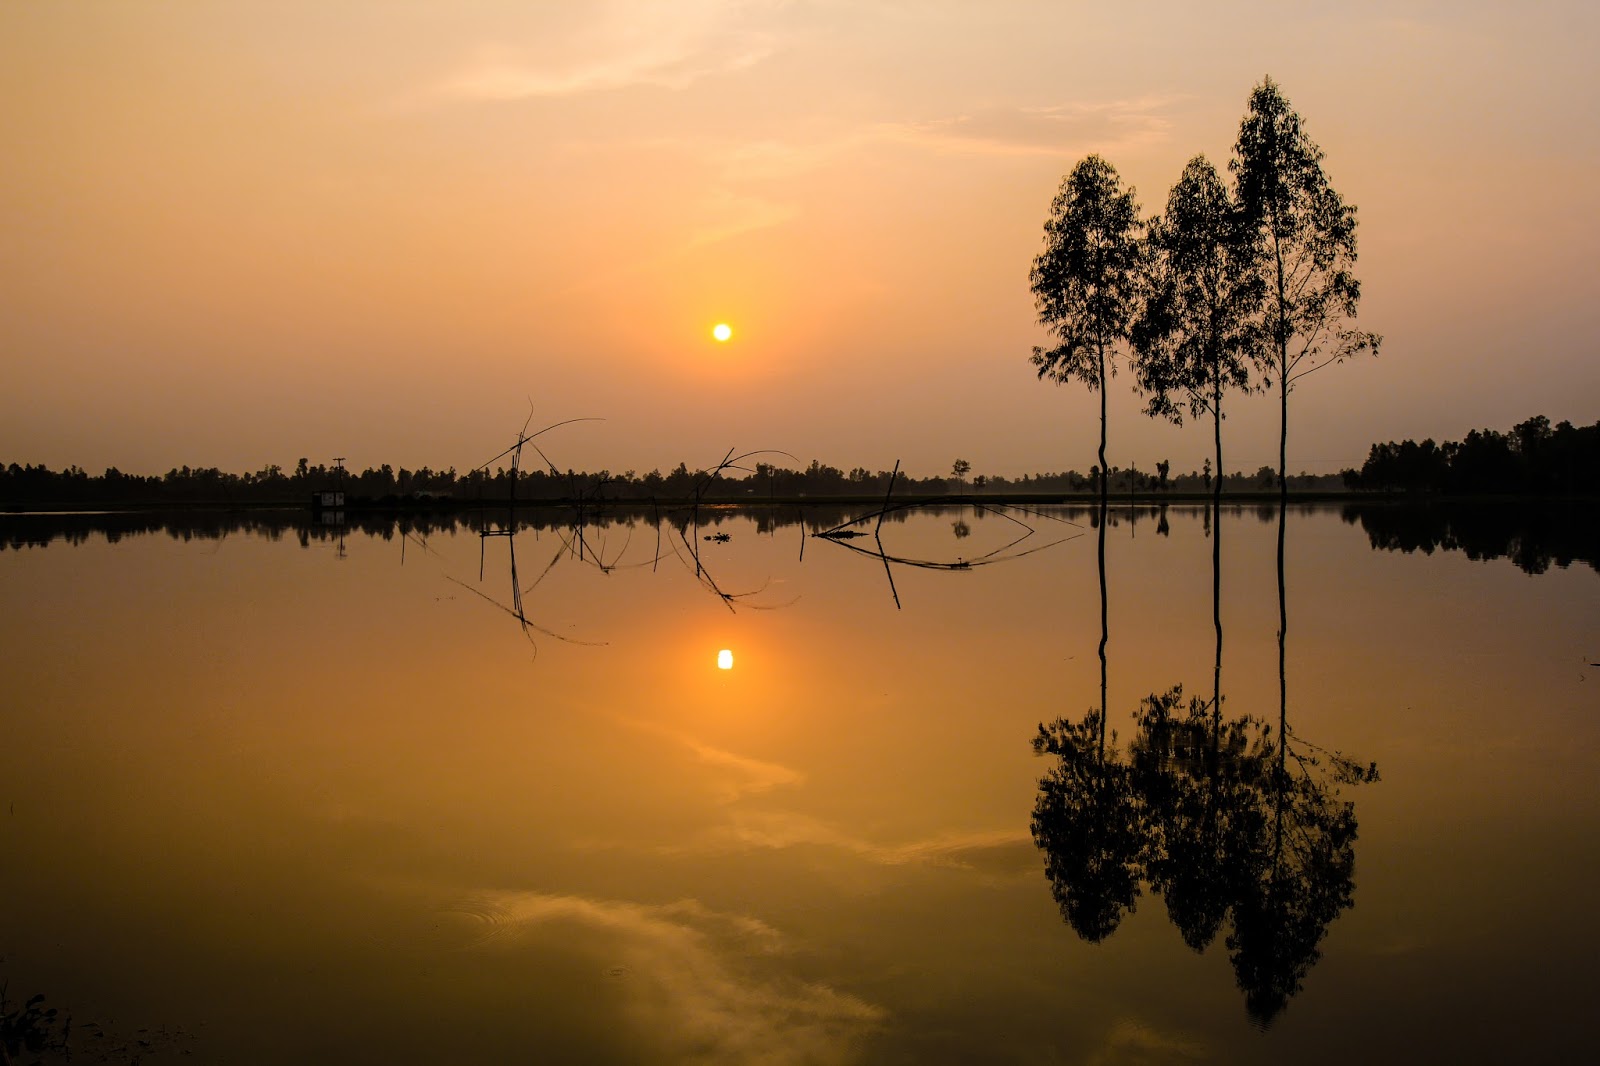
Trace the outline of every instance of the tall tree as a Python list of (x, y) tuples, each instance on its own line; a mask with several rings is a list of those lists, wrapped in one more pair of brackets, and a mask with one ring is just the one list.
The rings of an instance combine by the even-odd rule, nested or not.
[(1225, 392), (1249, 389), (1251, 354), (1256, 350), (1265, 285), (1259, 269), (1261, 242), (1211, 163), (1201, 154), (1190, 160), (1170, 193), (1165, 214), (1149, 221), (1145, 300), (1131, 331), (1135, 373), (1140, 389), (1151, 395), (1146, 411), (1181, 424), (1184, 406), (1196, 418), (1209, 414), (1213, 421), (1216, 470), (1223, 470), (1221, 427)]
[(1304, 131), (1303, 122), (1269, 76), (1252, 91), (1229, 168), (1235, 176), (1238, 202), (1263, 242), (1261, 269), (1266, 292), (1263, 339), (1255, 357), (1270, 387), (1278, 389), (1281, 408), (1279, 493), (1286, 496), (1286, 448), (1289, 393), (1299, 378), (1367, 350), (1376, 355), (1382, 337), (1349, 327), (1348, 320), (1355, 318), (1361, 289), (1352, 271), (1356, 259), (1355, 212), (1330, 185), (1322, 168), (1323, 152)]
[(1065, 178), (1051, 205), (1051, 215), (1045, 224), (1045, 247), (1033, 264), (1030, 279), (1040, 321), (1060, 342), (1051, 348), (1035, 347), (1031, 359), (1040, 377), (1062, 382), (1076, 378), (1101, 395), (1099, 461), (1098, 466), (1102, 499), (1107, 492), (1106, 429), (1106, 381), (1120, 347), (1126, 345), (1137, 301), (1142, 235), (1134, 189), (1123, 190), (1116, 169), (1096, 154), (1081, 160)]

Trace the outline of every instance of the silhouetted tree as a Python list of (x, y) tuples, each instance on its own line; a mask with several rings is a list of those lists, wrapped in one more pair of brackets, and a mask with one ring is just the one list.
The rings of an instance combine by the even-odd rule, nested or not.
[[(1115, 374), (1115, 355), (1127, 341), (1136, 306), (1142, 245), (1138, 209), (1132, 189), (1123, 190), (1116, 170), (1098, 155), (1091, 155), (1077, 164), (1063, 182), (1051, 206), (1051, 216), (1045, 224), (1045, 249), (1035, 260), (1030, 277), (1040, 324), (1049, 328), (1059, 341), (1053, 348), (1034, 347), (1032, 361), (1040, 377), (1062, 382), (1076, 378), (1101, 395), (1099, 470), (1106, 471), (1106, 385), (1108, 372)], [(1101, 474), (1101, 494), (1108, 492), (1107, 479)]]
[(959, 458), (953, 463), (952, 472), (958, 483), (958, 487), (961, 487), (966, 474), (971, 471), (971, 466), (970, 462), (964, 459)]
[(1136, 787), (1147, 808), (1161, 846), (1153, 850), (1146, 864), (1151, 888), (1164, 898), (1169, 917), (1193, 951), (1203, 951), (1213, 942), (1240, 893), (1241, 877), (1255, 833), (1256, 808), (1250, 803), (1255, 769), (1248, 756), (1249, 718), (1223, 720), (1220, 699), (1191, 698), (1185, 707), (1181, 684), (1162, 694), (1153, 694), (1141, 701), (1133, 759)]
[(1516, 425), (1509, 434), (1487, 429), (1470, 431), (1463, 440), (1436, 445), (1432, 440), (1374, 443), (1360, 471), (1347, 471), (1343, 478), (1347, 487), (1366, 490), (1476, 494), (1573, 495), (1600, 495), (1600, 422), (1581, 428), (1564, 421), (1552, 428), (1545, 416), (1536, 416)]
[(1061, 719), (1047, 726), (1041, 725), (1032, 745), (1036, 753), (1055, 755), (1059, 762), (1041, 779), (1031, 823), (1033, 839), (1044, 855), (1046, 874), (1064, 919), (1083, 939), (1096, 944), (1115, 931), (1125, 914), (1133, 910), (1139, 893), (1146, 847), (1145, 824), (1133, 790), (1129, 765), (1107, 754), (1104, 714), (1094, 709), (1077, 723)]
[(1208, 413), (1214, 422), (1214, 449), (1217, 470), (1223, 469), (1221, 428), (1224, 392), (1250, 388), (1250, 356), (1259, 346), (1259, 315), (1266, 287), (1258, 268), (1262, 245), (1257, 230), (1242, 212), (1210, 162), (1202, 155), (1191, 160), (1169, 195), (1166, 213), (1152, 220), (1148, 227), (1150, 251), (1143, 308), (1133, 326), (1134, 368), (1140, 389), (1151, 394), (1146, 411), (1181, 424), (1185, 406), (1195, 418)]
[(1286, 449), (1289, 390), (1304, 376), (1364, 351), (1378, 352), (1380, 336), (1348, 327), (1347, 320), (1355, 318), (1361, 289), (1352, 271), (1356, 259), (1355, 212), (1330, 185), (1321, 165), (1325, 154), (1304, 132), (1302, 120), (1269, 76), (1253, 90), (1229, 167), (1236, 179), (1237, 199), (1249, 224), (1257, 229), (1264, 250), (1260, 265), (1266, 296), (1263, 337), (1255, 356), (1263, 374), (1280, 395), (1280, 459), (1277, 477), (1281, 494), (1287, 495)]

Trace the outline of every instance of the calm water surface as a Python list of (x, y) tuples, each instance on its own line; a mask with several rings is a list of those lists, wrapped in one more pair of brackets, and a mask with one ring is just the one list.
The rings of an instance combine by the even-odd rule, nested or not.
[(485, 538), (467, 524), (407, 533), (386, 522), (335, 533), (294, 520), (6, 519), (0, 527), (0, 972), (11, 1008), (36, 991), (73, 1013), (75, 1055), (197, 1061), (720, 1063), (1566, 1061), (1588, 1058), (1600, 920), (1591, 901), (1600, 855), (1600, 583), (1591, 525), (1421, 520), (1409, 512), (1292, 509), (1281, 519), (1276, 509), (1113, 509), (1104, 528), (1090, 512), (914, 511), (846, 542), (804, 537), (845, 519), (823, 513), (703, 511), (698, 529), (649, 515), (537, 527)]

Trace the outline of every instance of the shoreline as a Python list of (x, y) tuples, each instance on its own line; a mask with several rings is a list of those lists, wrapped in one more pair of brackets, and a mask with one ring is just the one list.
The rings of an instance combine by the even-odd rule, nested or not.
[[(794, 507), (862, 504), (882, 506), (886, 498), (875, 494), (766, 496), (711, 494), (700, 497), (578, 497), (461, 499), (457, 498), (404, 499), (390, 498), (348, 500), (343, 507), (317, 507), (307, 502), (282, 500), (236, 501), (223, 499), (183, 500), (8, 501), (0, 506), (0, 516), (29, 516), (205, 512), (301, 512), (306, 513), (413, 514), (555, 509), (632, 509), (714, 507)], [(1497, 505), (1600, 504), (1600, 498), (1585, 495), (1485, 494), (1446, 495), (1397, 492), (1332, 491), (1290, 491), (1286, 498), (1290, 504), (1354, 503), (1424, 505)], [(891, 496), (886, 502), (899, 506), (1037, 505), (1095, 507), (1101, 498), (1095, 493), (987, 493), (983, 494)], [(1215, 498), (1212, 493), (1140, 491), (1108, 494), (1107, 506), (1130, 506), (1210, 504)], [(1284, 497), (1275, 490), (1221, 493), (1220, 500), (1224, 504), (1255, 505), (1275, 503)]]

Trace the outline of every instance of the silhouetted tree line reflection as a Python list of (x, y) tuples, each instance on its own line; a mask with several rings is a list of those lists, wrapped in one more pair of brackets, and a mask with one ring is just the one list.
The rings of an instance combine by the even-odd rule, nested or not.
[(1290, 728), (1285, 650), (1288, 622), (1283, 560), (1286, 508), (1279, 508), (1279, 711), (1276, 722), (1257, 716), (1227, 716), (1223, 713), (1220, 526), (1213, 524), (1213, 622), (1216, 636), (1212, 694), (1185, 698), (1182, 684), (1143, 697), (1133, 718), (1134, 734), (1125, 749), (1108, 727), (1106, 709), (1108, 632), (1104, 556), (1105, 516), (1099, 517), (1102, 626), (1100, 641), (1101, 704), (1080, 718), (1041, 723), (1032, 742), (1035, 752), (1056, 759), (1039, 783), (1030, 827), (1063, 919), (1084, 940), (1097, 944), (1112, 935), (1146, 889), (1162, 897), (1169, 917), (1190, 949), (1203, 953), (1222, 935), (1249, 1017), (1265, 1027), (1284, 1009), (1320, 957), (1320, 945), (1331, 922), (1353, 903), (1357, 816), (1341, 789), (1378, 779), (1378, 769), (1308, 742)]
[[(305, 544), (357, 533), (391, 541), (408, 533), (424, 537), (436, 534), (475, 533), (489, 525), (536, 531), (581, 529), (601, 532), (613, 528), (653, 527), (657, 521), (687, 536), (696, 527), (716, 528), (728, 522), (751, 519), (760, 535), (803, 526), (807, 533), (828, 529), (850, 518), (855, 512), (848, 505), (819, 503), (751, 508), (735, 504), (706, 504), (697, 509), (616, 502), (520, 509), (510, 516), (505, 508), (467, 511), (433, 511), (399, 514), (369, 511), (345, 511), (336, 520), (297, 509), (194, 509), (0, 514), (0, 550), (45, 547), (57, 541), (76, 546), (98, 535), (113, 544), (127, 537), (164, 534), (176, 540), (211, 540), (248, 533), (276, 541), (292, 535)], [(885, 524), (905, 524), (914, 514), (961, 515), (966, 504), (927, 504), (885, 514)]]
[(1517, 506), (1466, 503), (1400, 504), (1373, 503), (1344, 505), (1342, 512), (1344, 522), (1361, 525), (1374, 549), (1409, 552), (1460, 551), (1473, 560), (1508, 558), (1528, 574), (1543, 574), (1552, 564), (1565, 568), (1578, 560), (1600, 571), (1600, 504), (1590, 500)]
[[(1460, 551), (1475, 560), (1509, 558), (1531, 575), (1578, 561), (1600, 569), (1600, 504), (1576, 502), (1511, 508), (1496, 504), (1371, 502), (1342, 504), (1343, 521), (1363, 527), (1374, 549), (1409, 552)], [(360, 511), (347, 512), (341, 527), (299, 510), (186, 510), (175, 510), (0, 514), (0, 550), (43, 547), (57, 541), (75, 546), (100, 535), (112, 544), (126, 537), (163, 534), (177, 540), (212, 540), (251, 532), (275, 541), (291, 535), (305, 544), (336, 538), (341, 530), (390, 540), (409, 532), (419, 536), (478, 531), (485, 519), (479, 511), (437, 511), (399, 515)], [(699, 525), (715, 528), (737, 516), (752, 519), (757, 533), (768, 535), (803, 524), (808, 533), (835, 527), (853, 514), (846, 505), (810, 504), (745, 509), (736, 505), (708, 505), (700, 508)], [(632, 527), (660, 520), (686, 530), (693, 522), (687, 510), (611, 504), (583, 508), (583, 525)], [(1112, 530), (1124, 527), (1135, 537), (1145, 522), (1153, 522), (1158, 535), (1169, 534), (1169, 504), (1139, 504), (1108, 511), (1106, 522)], [(568, 507), (520, 509), (514, 518), (518, 529), (543, 530), (571, 527), (578, 510)], [(885, 523), (905, 523), (917, 512), (959, 519), (969, 511), (961, 504), (934, 504), (885, 514)], [(1251, 515), (1264, 524), (1275, 521), (1279, 509), (1272, 503), (1223, 505), (1222, 514)], [(1050, 513), (1095, 528), (1100, 523), (1098, 507), (1064, 505)], [(1297, 504), (1289, 507), (1289, 514), (1315, 514), (1317, 504)], [(1207, 532), (1211, 529), (1212, 509), (1202, 514)]]
[(165, 535), (177, 541), (214, 540), (249, 533), (275, 541), (294, 536), (305, 546), (356, 532), (388, 540), (409, 532), (424, 536), (474, 527), (477, 520), (473, 515), (442, 514), (397, 516), (376, 514), (350, 514), (344, 522), (324, 522), (301, 510), (185, 510), (181, 511), (137, 511), (0, 514), (0, 550), (48, 546), (56, 541), (78, 546), (98, 535), (113, 544), (130, 537)]

